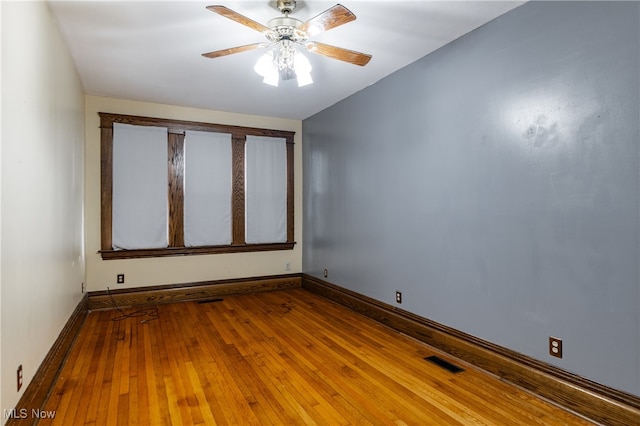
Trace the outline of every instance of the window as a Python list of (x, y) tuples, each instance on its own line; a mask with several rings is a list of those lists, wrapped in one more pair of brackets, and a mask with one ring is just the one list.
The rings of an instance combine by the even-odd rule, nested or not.
[(101, 123), (101, 254), (103, 259), (112, 259), (292, 249), (294, 245), (293, 216), (293, 132), (112, 114), (99, 112)]

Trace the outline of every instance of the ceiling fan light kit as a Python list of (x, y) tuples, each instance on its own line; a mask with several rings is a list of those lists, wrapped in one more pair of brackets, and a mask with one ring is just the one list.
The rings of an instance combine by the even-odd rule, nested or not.
[(259, 58), (254, 68), (255, 72), (263, 77), (263, 82), (273, 86), (278, 86), (279, 80), (288, 80), (297, 78), (298, 86), (301, 87), (312, 83), (311, 71), (312, 67), (308, 59), (302, 53), (297, 50), (289, 43), (284, 44), (269, 51)]
[(270, 20), (267, 27), (221, 5), (208, 6), (207, 9), (262, 33), (269, 43), (257, 43), (205, 53), (201, 56), (209, 58), (215, 58), (258, 48), (269, 47), (269, 51), (259, 58), (254, 67), (255, 72), (263, 77), (263, 82), (276, 87), (280, 80), (286, 80), (297, 79), (299, 87), (313, 83), (311, 75), (311, 64), (302, 51), (306, 51), (361, 66), (366, 65), (372, 59), (370, 55), (322, 43), (309, 41), (310, 37), (357, 19), (355, 15), (342, 5), (338, 4), (309, 20), (304, 22), (289, 16), (296, 7), (296, 1), (290, 0), (277, 0), (277, 7), (284, 16), (277, 17)]

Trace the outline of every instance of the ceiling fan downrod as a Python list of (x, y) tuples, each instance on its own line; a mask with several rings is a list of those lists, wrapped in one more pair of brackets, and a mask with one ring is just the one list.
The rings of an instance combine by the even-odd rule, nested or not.
[(277, 8), (286, 16), (293, 12), (295, 10), (296, 6), (296, 1), (294, 0), (277, 0)]

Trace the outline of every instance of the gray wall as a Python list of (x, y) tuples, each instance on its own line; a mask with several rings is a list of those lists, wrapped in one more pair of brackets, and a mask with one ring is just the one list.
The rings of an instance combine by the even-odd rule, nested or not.
[[(524, 5), (303, 122), (304, 160), (304, 224), (303, 271), (321, 278), (323, 268), (329, 269), (329, 281), (393, 305), (396, 289), (404, 293), (403, 309), (560, 367), (609, 386), (640, 395), (640, 236), (639, 97), (640, 6), (638, 2), (537, 2)], [(564, 339), (564, 358), (560, 360), (547, 355), (549, 335)]]

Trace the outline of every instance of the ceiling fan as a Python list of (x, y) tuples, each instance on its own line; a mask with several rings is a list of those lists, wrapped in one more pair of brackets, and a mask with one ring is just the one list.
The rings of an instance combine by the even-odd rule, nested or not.
[(256, 65), (255, 70), (265, 78), (264, 82), (270, 84), (277, 85), (277, 78), (285, 80), (297, 77), (300, 86), (310, 82), (310, 73), (311, 67), (308, 61), (299, 51), (303, 50), (360, 66), (366, 65), (371, 59), (371, 55), (343, 48), (309, 40), (313, 36), (355, 20), (356, 16), (344, 6), (337, 4), (305, 22), (289, 16), (296, 7), (296, 0), (279, 0), (275, 3), (283, 16), (273, 18), (265, 25), (259, 23), (224, 6), (218, 5), (207, 6), (207, 9), (262, 33), (266, 38), (268, 42), (261, 42), (219, 50), (202, 54), (206, 58), (215, 58), (260, 48), (273, 47)]

